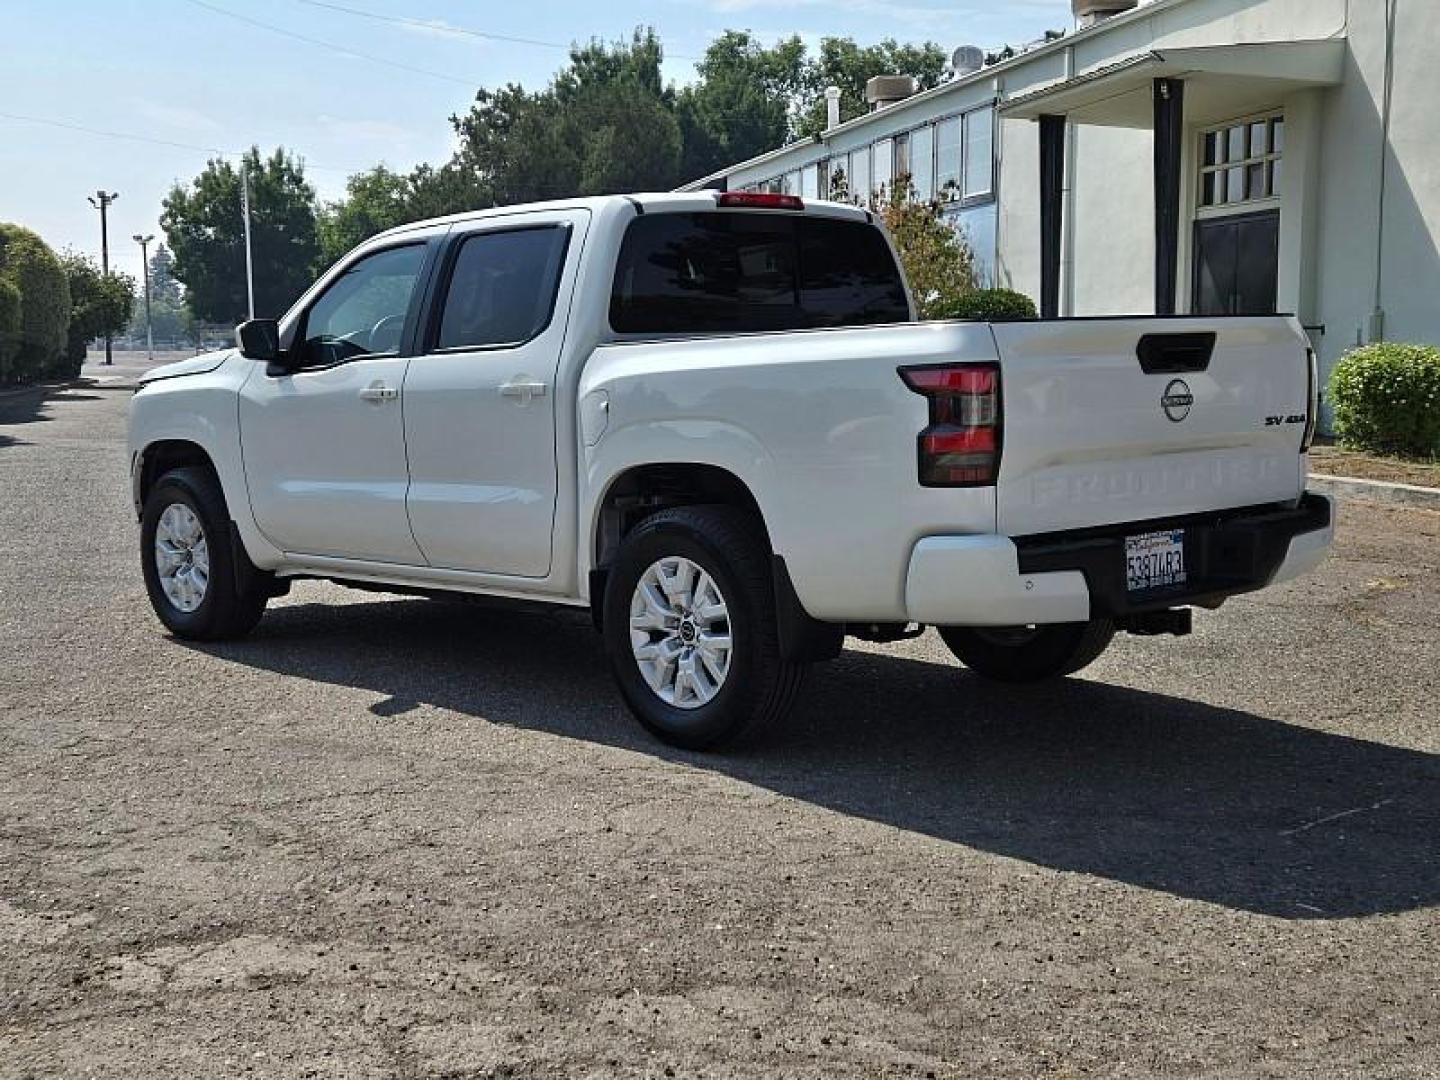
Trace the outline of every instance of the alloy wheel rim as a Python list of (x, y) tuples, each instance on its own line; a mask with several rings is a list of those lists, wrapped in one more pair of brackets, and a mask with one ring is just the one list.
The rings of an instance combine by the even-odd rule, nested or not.
[(634, 659), (649, 688), (666, 704), (685, 710), (699, 709), (712, 701), (723, 687), (730, 670), (733, 650), (728, 606), (715, 580), (698, 564), (683, 556), (669, 556), (656, 561), (642, 574), (632, 595), (629, 632)]
[(210, 574), (208, 543), (203, 526), (197, 514), (187, 504), (176, 502), (166, 507), (158, 520), (154, 544), (155, 565), (161, 588), (170, 604), (183, 613), (192, 613), (200, 607), (206, 596)]

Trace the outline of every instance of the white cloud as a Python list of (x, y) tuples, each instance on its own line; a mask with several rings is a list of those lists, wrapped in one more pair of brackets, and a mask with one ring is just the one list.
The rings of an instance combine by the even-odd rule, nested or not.
[(221, 129), (222, 125), (215, 119), (195, 108), (141, 98), (131, 100), (136, 114), (153, 124), (167, 129), (171, 132), (213, 132)]

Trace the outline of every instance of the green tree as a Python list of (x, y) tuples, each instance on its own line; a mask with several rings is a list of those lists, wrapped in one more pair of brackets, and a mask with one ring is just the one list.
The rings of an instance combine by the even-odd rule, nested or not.
[(317, 222), (320, 250), (320, 267), (327, 267), (364, 240), (378, 233), (414, 219), (411, 215), (411, 184), (408, 178), (389, 169), (383, 164), (348, 178), (344, 198), (326, 205), (320, 213)]
[(893, 239), (914, 298), (918, 316), (923, 319), (946, 318), (962, 297), (977, 290), (977, 279), (974, 255), (964, 237), (946, 220), (940, 202), (918, 200), (908, 178), (903, 178), (878, 209)]
[(469, 174), (472, 186), (490, 204), (500, 205), (586, 194), (673, 188), (680, 176), (681, 133), (675, 114), (673, 89), (665, 85), (660, 70), (662, 50), (654, 31), (636, 31), (629, 42), (611, 45), (595, 42), (571, 50), (570, 61), (543, 91), (532, 93), (513, 83), (497, 91), (481, 90), (468, 114), (451, 118), (462, 145), (453, 165)]
[(802, 91), (806, 99), (792, 133), (796, 139), (816, 135), (826, 130), (826, 106), (823, 96), (824, 88), (833, 85), (841, 89), (840, 108), (842, 122), (863, 115), (869, 107), (865, 99), (865, 84), (871, 77), (884, 74), (902, 74), (915, 76), (922, 91), (938, 85), (943, 76), (947, 55), (940, 46), (930, 41), (919, 45), (901, 44), (889, 38), (874, 46), (862, 47), (849, 38), (822, 38), (818, 56), (808, 64), (808, 80)]
[[(233, 323), (246, 317), (247, 303), (240, 172), (227, 161), (214, 158), (189, 186), (176, 185), (164, 201), (160, 223), (174, 257), (173, 275), (185, 285), (190, 309), (200, 319), (216, 323)], [(254, 147), (242, 158), (249, 176), (256, 315), (278, 317), (313, 280), (313, 270), (319, 254), (315, 192), (304, 176), (303, 163), (280, 148), (264, 160)]]
[(163, 302), (168, 301), (178, 303), (182, 300), (181, 287), (173, 272), (174, 258), (162, 241), (156, 248), (149, 261), (147, 275), (149, 279), (152, 302), (159, 301)]
[(683, 143), (681, 173), (686, 178), (703, 176), (736, 161), (745, 160), (789, 141), (792, 114), (810, 82), (804, 43), (795, 35), (767, 49), (749, 31), (727, 31), (709, 45), (703, 58), (697, 65), (698, 81), (680, 90), (676, 98), (677, 118), (680, 124)]
[(72, 301), (65, 272), (59, 259), (37, 234), (17, 225), (0, 223), (0, 282), (5, 286), (0, 308), (11, 310), (9, 320), (13, 327), (6, 340), (0, 340), (0, 382), (24, 382), (62, 371)]
[(134, 279), (122, 273), (103, 274), (92, 258), (78, 252), (68, 251), (60, 256), (60, 262), (67, 280), (71, 306), (63, 365), (58, 373), (71, 378), (78, 375), (86, 355), (88, 343), (96, 338), (121, 331), (129, 321), (136, 292)]

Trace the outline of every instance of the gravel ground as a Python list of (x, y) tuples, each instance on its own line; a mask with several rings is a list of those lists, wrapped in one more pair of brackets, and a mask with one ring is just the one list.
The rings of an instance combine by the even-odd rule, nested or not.
[(0, 398), (0, 1076), (196, 1076), (1395, 1077), (1440, 1076), (1440, 644), (1440, 514), (1347, 504), (1336, 557), (1313, 577), (1200, 616), (1188, 641), (1123, 639), (1083, 677), (1043, 690), (994, 689), (958, 669), (932, 634), (902, 646), (854, 649), (812, 675), (804, 705), (787, 729), (745, 754), (702, 758), (648, 741), (618, 703), (587, 621), (573, 614), (522, 615), (303, 584), (272, 610), (250, 641), (201, 649), (167, 639), (149, 613), (139, 575), (123, 463), (124, 369), (92, 387)]

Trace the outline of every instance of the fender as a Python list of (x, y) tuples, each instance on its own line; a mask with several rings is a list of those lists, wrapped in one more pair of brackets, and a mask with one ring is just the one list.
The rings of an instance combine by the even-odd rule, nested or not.
[(250, 559), (259, 569), (272, 570), (282, 565), (284, 555), (264, 538), (253, 517), (244, 476), (238, 425), (238, 389), (254, 370), (250, 362), (232, 355), (214, 369), (197, 377), (164, 378), (143, 384), (132, 399), (129, 412), (130, 461), (137, 480), (145, 449), (161, 441), (178, 440), (196, 444), (208, 455), (217, 475), (233, 522)]

